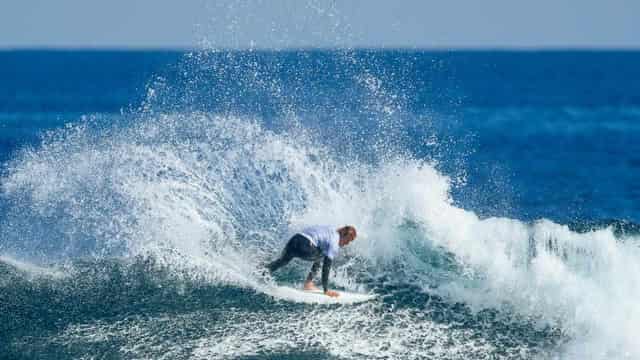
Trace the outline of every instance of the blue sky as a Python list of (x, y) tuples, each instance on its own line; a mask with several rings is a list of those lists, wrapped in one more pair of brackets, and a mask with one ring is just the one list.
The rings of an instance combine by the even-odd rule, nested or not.
[(148, 0), (3, 0), (0, 5), (0, 47), (119, 47), (186, 48), (202, 46), (225, 48), (374, 47), (447, 48), (536, 48), (540, 47), (601, 48), (640, 48), (640, 0), (519, 0), (379, 1), (351, 0), (278, 1)]

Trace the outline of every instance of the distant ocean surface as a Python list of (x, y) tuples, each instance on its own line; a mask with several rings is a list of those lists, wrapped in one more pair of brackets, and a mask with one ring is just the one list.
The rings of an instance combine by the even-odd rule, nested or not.
[[(425, 51), (391, 50), (248, 51), (32, 51), (0, 51), (0, 358), (284, 359), (639, 359), (640, 290), (640, 51)], [(263, 274), (263, 264), (277, 257), (288, 238), (303, 226), (315, 223), (356, 226), (360, 235), (337, 260), (330, 281), (335, 289), (378, 294), (376, 300), (354, 305), (321, 305), (283, 300), (269, 290), (277, 283), (300, 287), (310, 264), (296, 261), (272, 277)]]

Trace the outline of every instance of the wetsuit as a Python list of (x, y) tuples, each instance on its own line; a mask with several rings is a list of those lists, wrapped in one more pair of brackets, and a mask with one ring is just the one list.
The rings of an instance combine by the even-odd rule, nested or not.
[(313, 261), (313, 265), (307, 277), (307, 281), (312, 281), (319, 269), (321, 261), (323, 262), (322, 277), (322, 285), (325, 292), (328, 290), (328, 279), (332, 262), (339, 252), (339, 236), (334, 227), (320, 225), (306, 228), (299, 233), (294, 235), (288, 242), (280, 258), (269, 264), (268, 269), (272, 272), (289, 263), (294, 257), (309, 261)]

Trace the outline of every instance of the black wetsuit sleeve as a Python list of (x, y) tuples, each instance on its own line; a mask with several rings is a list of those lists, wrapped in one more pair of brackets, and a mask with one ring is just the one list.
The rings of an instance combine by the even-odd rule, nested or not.
[(322, 273), (322, 282), (323, 290), (326, 292), (328, 289), (328, 280), (331, 267), (332, 261), (329, 257), (325, 256), (324, 259)]

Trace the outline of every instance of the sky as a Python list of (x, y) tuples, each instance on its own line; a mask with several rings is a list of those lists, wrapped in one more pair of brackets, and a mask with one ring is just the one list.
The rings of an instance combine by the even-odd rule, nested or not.
[(398, 1), (358, 0), (255, 0), (251, 1), (205, 0), (1, 0), (0, 5), (0, 48), (44, 48), (61, 47), (84, 48), (192, 48), (196, 47), (223, 48), (328, 48), (343, 47), (388, 48), (640, 48), (640, 0), (413, 0)]

